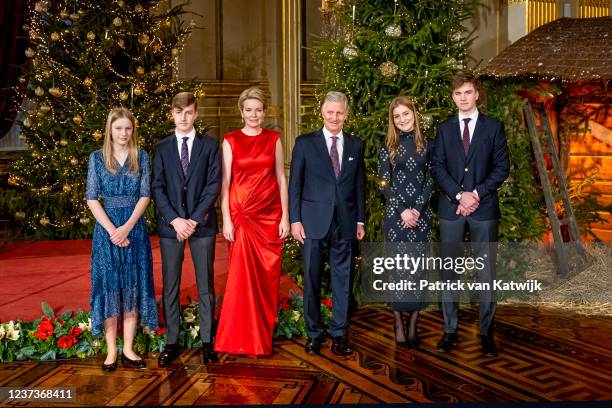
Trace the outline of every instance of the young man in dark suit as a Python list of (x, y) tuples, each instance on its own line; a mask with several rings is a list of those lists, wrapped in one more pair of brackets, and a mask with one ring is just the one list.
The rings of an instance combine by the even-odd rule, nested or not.
[(174, 132), (159, 142), (156, 147), (153, 170), (152, 192), (158, 212), (158, 227), (162, 260), (164, 316), (167, 328), (168, 344), (159, 357), (159, 366), (165, 367), (178, 357), (180, 349), (177, 343), (180, 326), (180, 311), (179, 292), (185, 244), (188, 240), (195, 270), (198, 293), (198, 307), (200, 332), (204, 364), (218, 359), (213, 350), (214, 276), (215, 237), (217, 232), (215, 202), (220, 192), (221, 180), (221, 167), (218, 143), (206, 135), (197, 133), (193, 125), (197, 115), (197, 100), (191, 92), (182, 92), (173, 97), (171, 111), (176, 128)]
[[(442, 250), (451, 251), (454, 256), (460, 256), (462, 242), (468, 229), (474, 255), (484, 257), (484, 269), (478, 272), (480, 281), (492, 283), (495, 278), (495, 243), (498, 237), (498, 224), (500, 216), (499, 200), (497, 191), (509, 174), (509, 157), (503, 123), (478, 111), (479, 81), (472, 73), (464, 72), (454, 77), (451, 84), (453, 100), (458, 108), (458, 113), (439, 125), (432, 160), (432, 174), (441, 190), (438, 210)], [(497, 354), (493, 336), (493, 326), (495, 311), (495, 300), (491, 292), (485, 292), (480, 299), (480, 329), (482, 352), (489, 357)], [(450, 296), (448, 292), (443, 295), (444, 335), (438, 344), (438, 351), (449, 352), (457, 343), (458, 309), (457, 292)], [(458, 275), (453, 271), (446, 271), (444, 278), (457, 279)]]
[(318, 352), (326, 329), (320, 318), (321, 279), (325, 258), (328, 257), (331, 273), (331, 285), (333, 302), (332, 319), (327, 331), (333, 340), (332, 352), (338, 355), (349, 355), (353, 352), (348, 344), (346, 333), (349, 322), (348, 317), (354, 239), (362, 240), (364, 236), (365, 209), (363, 144), (360, 139), (342, 130), (348, 111), (348, 102), (346, 96), (339, 92), (328, 92), (321, 109), (324, 125), (322, 129), (309, 134), (302, 135), (297, 138), (293, 150), (289, 187), (289, 203), (292, 236), (302, 244), (304, 279), (304, 314), (308, 335), (306, 350), (309, 354)]

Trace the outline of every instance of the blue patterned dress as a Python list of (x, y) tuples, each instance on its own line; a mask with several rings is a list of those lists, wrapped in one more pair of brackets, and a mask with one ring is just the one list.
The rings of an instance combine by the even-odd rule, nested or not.
[[(104, 320), (110, 317), (120, 316), (122, 312), (138, 311), (142, 325), (154, 329), (158, 327), (158, 321), (153, 276), (151, 244), (143, 216), (142, 216), (130, 232), (128, 238), (130, 242), (129, 246), (122, 248), (113, 244), (108, 233), (99, 223), (95, 223), (92, 245), (91, 268), (91, 291), (90, 298), (92, 325), (92, 331), (95, 336), (102, 334)], [(118, 228), (128, 220), (141, 197), (150, 197), (150, 170), (149, 157), (144, 150), (138, 150), (139, 174), (134, 174), (117, 163), (117, 174), (109, 173), (104, 164), (102, 149), (90, 153), (85, 200), (102, 200), (104, 209), (113, 224)], [(124, 166), (130, 167), (127, 159)]]

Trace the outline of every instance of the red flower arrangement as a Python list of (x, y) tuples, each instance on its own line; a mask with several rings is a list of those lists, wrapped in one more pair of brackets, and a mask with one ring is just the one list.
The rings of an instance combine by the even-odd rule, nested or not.
[(322, 301), (321, 299), (321, 304), (322, 304), (330, 310), (332, 310), (332, 299), (323, 299)]
[(44, 317), (38, 326), (38, 329), (34, 336), (44, 341), (46, 339), (54, 334), (54, 327), (53, 322), (57, 319), (53, 319), (46, 317)]
[(57, 341), (58, 346), (63, 349), (67, 349), (73, 346), (76, 342), (76, 338), (69, 336), (61, 336)]

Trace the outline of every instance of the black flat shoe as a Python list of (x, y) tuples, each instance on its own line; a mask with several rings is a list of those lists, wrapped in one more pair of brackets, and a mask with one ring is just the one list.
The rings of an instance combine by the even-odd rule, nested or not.
[(107, 372), (111, 372), (116, 370), (117, 366), (117, 362), (116, 359), (113, 363), (109, 364), (102, 363), (102, 370)]
[(421, 341), (418, 337), (414, 339), (408, 339), (407, 343), (407, 347), (409, 348), (416, 349), (420, 348)]
[(158, 363), (159, 367), (166, 367), (171, 364), (172, 361), (179, 357), (180, 353), (180, 348), (175, 345), (167, 345), (165, 351), (161, 352), (158, 359)]
[(122, 362), (125, 364), (130, 365), (135, 368), (141, 369), (146, 368), (146, 364), (144, 360), (143, 359), (135, 360), (129, 359), (122, 351), (121, 358)]

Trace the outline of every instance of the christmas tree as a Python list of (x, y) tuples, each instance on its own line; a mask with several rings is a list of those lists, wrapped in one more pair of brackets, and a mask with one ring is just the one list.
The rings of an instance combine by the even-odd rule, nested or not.
[(172, 95), (182, 90), (190, 90), (201, 96), (201, 90), (193, 88), (193, 82), (182, 82), (177, 79), (178, 57), (195, 24), (185, 24), (181, 16), (186, 13), (183, 4), (170, 8), (155, 0), (69, 0), (47, 1), (42, 0), (30, 5), (28, 24), (24, 27), (32, 43), (26, 51), (27, 60), (20, 78), (19, 97), (24, 98), (19, 123), (22, 129), (20, 137), (27, 142), (30, 150), (10, 166), (9, 181), (15, 190), (5, 193), (5, 202), (24, 235), (39, 238), (79, 238), (88, 235), (93, 227), (93, 219), (86, 206), (84, 199), (88, 154), (102, 146), (106, 117), (112, 107), (122, 106), (132, 110), (138, 121), (140, 139), (138, 144), (151, 153), (155, 143), (173, 127), (168, 115)]
[[(324, 22), (324, 33), (319, 45), (315, 50), (315, 56), (322, 68), (323, 84), (318, 89), (317, 95), (319, 102), (328, 90), (337, 90), (347, 94), (350, 105), (350, 115), (346, 125), (347, 130), (355, 133), (364, 141), (367, 177), (367, 204), (366, 241), (382, 241), (383, 200), (377, 185), (377, 169), (378, 153), (386, 135), (389, 102), (397, 95), (407, 95), (414, 99), (420, 112), (422, 127), (427, 137), (435, 137), (435, 124), (447, 118), (455, 109), (450, 94), (449, 82), (452, 76), (466, 65), (472, 40), (463, 23), (475, 14), (479, 2), (472, 0), (450, 0), (443, 2), (435, 0), (422, 0), (417, 2), (406, 0), (371, 0), (367, 1), (331, 1), (323, 12)], [(320, 117), (316, 111), (312, 118)], [(321, 123), (311, 123), (313, 127)]]

